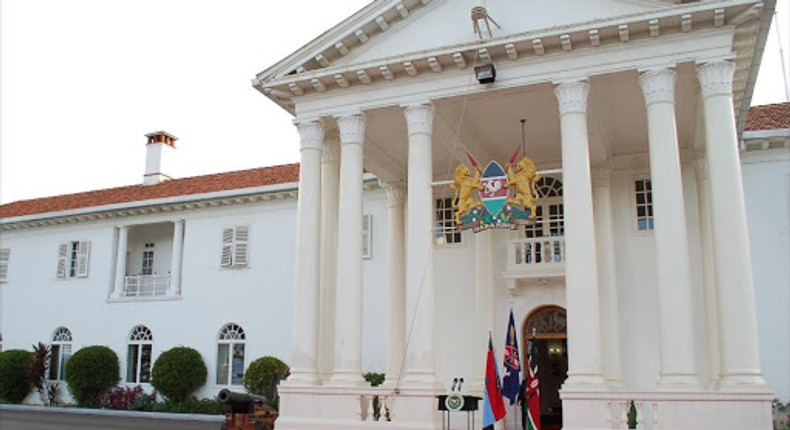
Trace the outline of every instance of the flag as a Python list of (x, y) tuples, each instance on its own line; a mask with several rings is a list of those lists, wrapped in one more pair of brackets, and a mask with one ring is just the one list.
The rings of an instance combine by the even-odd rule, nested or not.
[(501, 392), (500, 383), (492, 341), (490, 332), (489, 335), (489, 341), (486, 364), (484, 397), (483, 406), (483, 430), (493, 430), (495, 423), (503, 419), (506, 415), (506, 411)]
[(528, 366), (526, 378), (526, 401), (527, 417), (525, 430), (541, 430), (540, 419), (540, 404), (539, 387), (537, 357), (537, 348), (533, 339), (528, 344)]
[(514, 317), (512, 308), (511, 307), (508, 326), (503, 360), (504, 368), (504, 376), (502, 380), (502, 395), (510, 400), (510, 405), (514, 404), (518, 396), (520, 385), (520, 362), (517, 337), (515, 327)]

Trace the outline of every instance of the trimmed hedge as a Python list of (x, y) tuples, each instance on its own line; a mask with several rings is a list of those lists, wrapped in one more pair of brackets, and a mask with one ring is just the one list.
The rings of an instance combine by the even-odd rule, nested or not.
[(271, 405), (276, 408), (276, 402), (277, 398), (276, 387), (280, 380), (286, 378), (290, 374), (290, 370), (287, 364), (275, 357), (271, 356), (264, 356), (253, 361), (247, 369), (244, 375), (244, 385), (248, 392), (266, 397)]
[(105, 391), (115, 386), (120, 380), (120, 370), (118, 358), (114, 351), (105, 346), (96, 345), (83, 348), (74, 353), (65, 366), (65, 378), (70, 393), (80, 406), (100, 406), (101, 398)]
[(12, 349), (0, 353), (0, 399), (12, 403), (21, 403), (30, 392), (32, 387), (27, 372), (30, 363), (31, 353), (27, 351), (19, 349)]
[(155, 362), (153, 367), (151, 383), (154, 388), (165, 396), (170, 402), (179, 403), (187, 399), (199, 388), (206, 383), (207, 375), (207, 368), (199, 352), (193, 348), (185, 347), (176, 347), (162, 353)]

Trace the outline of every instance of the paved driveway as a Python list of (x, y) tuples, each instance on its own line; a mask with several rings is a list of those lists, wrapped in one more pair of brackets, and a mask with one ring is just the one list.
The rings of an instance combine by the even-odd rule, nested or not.
[(191, 415), (154, 413), (137, 413), (122, 411), (96, 410), (88, 410), (68, 408), (51, 408), (28, 406), (0, 405), (0, 429), (5, 430), (76, 430), (80, 429), (91, 430), (210, 430), (219, 430), (223, 416)]

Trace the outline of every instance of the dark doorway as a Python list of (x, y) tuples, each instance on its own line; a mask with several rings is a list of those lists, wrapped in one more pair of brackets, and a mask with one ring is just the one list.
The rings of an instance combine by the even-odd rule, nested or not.
[(539, 381), (541, 412), (541, 430), (560, 430), (562, 426), (562, 405), (559, 395), (559, 391), (562, 384), (567, 377), (568, 366), (567, 345), (567, 331), (565, 310), (557, 306), (546, 306), (538, 309), (528, 316), (522, 331), (524, 364), (525, 370), (530, 359), (527, 346), (529, 341), (534, 341), (536, 348), (536, 357), (530, 357), (538, 366), (537, 376)]

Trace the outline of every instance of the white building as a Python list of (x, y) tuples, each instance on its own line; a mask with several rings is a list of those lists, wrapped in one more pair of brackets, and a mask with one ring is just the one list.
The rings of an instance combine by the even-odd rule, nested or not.
[[(442, 428), (434, 396), (446, 392), (453, 378), (464, 377), (466, 393), (480, 394), (489, 329), (501, 356), (508, 312), (512, 305), (522, 340), (535, 333), (539, 348), (544, 429), (620, 429), (625, 402), (636, 401), (643, 426), (669, 429), (770, 428), (770, 400), (790, 397), (790, 236), (790, 103), (759, 108), (746, 126), (749, 103), (774, 1), (497, 1), (471, 12), (477, 1), (377, 0), (256, 77), (253, 86), (294, 115), (301, 135), (301, 164), (170, 181), (166, 171), (176, 138), (163, 132), (149, 134), (144, 185), (18, 202), (0, 207), (5, 283), (0, 287), (3, 348), (25, 348), (39, 340), (54, 344), (61, 356), (89, 344), (107, 344), (119, 353), (127, 383), (145, 382), (149, 359), (178, 344), (196, 347), (210, 366), (205, 396), (237, 383), (245, 365), (261, 355), (278, 355), (291, 365), (293, 374), (283, 386), (279, 429), (366, 428), (385, 424), (366, 421), (365, 400), (375, 394), (386, 396), (392, 413), (391, 429)], [(522, 143), (543, 174), (538, 223), (517, 230), (455, 231), (448, 180), (467, 156), (504, 163)], [(366, 371), (386, 371), (384, 388), (369, 389), (360, 375)], [(462, 418), (455, 417), (452, 428), (466, 428)], [(511, 412), (506, 428), (517, 428)]]

